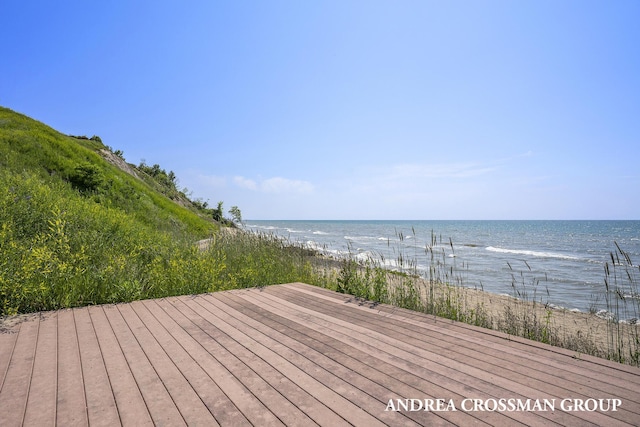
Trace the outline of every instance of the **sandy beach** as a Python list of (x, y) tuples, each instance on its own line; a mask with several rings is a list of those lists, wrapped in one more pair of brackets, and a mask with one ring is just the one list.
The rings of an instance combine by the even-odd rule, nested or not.
[[(421, 291), (422, 297), (426, 300), (431, 288), (434, 289), (436, 301), (448, 297), (464, 313), (483, 312), (492, 329), (519, 332), (514, 334), (520, 335), (526, 329), (532, 338), (545, 341), (551, 344), (574, 350), (578, 353), (584, 353), (606, 358), (608, 354), (617, 352), (619, 348), (628, 353), (630, 343), (635, 342), (640, 332), (637, 322), (633, 324), (626, 322), (614, 322), (595, 314), (555, 307), (540, 301), (525, 301), (511, 296), (495, 294), (479, 290), (452, 286), (441, 286), (430, 287), (427, 280), (417, 279), (416, 285)], [(632, 344), (631, 348), (638, 348)]]
[[(431, 301), (437, 304), (446, 301), (452, 305), (465, 317), (475, 313), (484, 320), (482, 326), (503, 332), (507, 335), (519, 336), (528, 335), (526, 337), (576, 351), (576, 355), (588, 354), (606, 358), (620, 350), (626, 359), (629, 355), (629, 349), (637, 349), (635, 341), (640, 333), (639, 323), (615, 322), (595, 314), (561, 308), (538, 301), (524, 300), (506, 295), (500, 295), (480, 290), (457, 286), (435, 285), (431, 286), (426, 279), (414, 277), (412, 282), (420, 292), (423, 301)], [(339, 276), (339, 261), (333, 260), (327, 261), (323, 257), (323, 261), (315, 263), (333, 275)], [(392, 273), (388, 275), (388, 283), (392, 286), (406, 282), (406, 277)], [(434, 294), (432, 300), (429, 296), (433, 289)]]

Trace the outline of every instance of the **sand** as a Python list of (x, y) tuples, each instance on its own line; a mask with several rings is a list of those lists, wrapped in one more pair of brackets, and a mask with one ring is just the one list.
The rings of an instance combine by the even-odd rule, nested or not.
[(628, 357), (629, 349), (637, 351), (640, 347), (636, 342), (640, 332), (640, 325), (627, 322), (614, 322), (595, 314), (555, 307), (540, 301), (524, 301), (511, 296), (495, 294), (475, 289), (450, 286), (429, 286), (428, 281), (421, 279), (415, 279), (424, 300), (434, 289), (435, 301), (442, 301), (448, 297), (462, 313), (479, 312), (484, 313), (484, 320), (494, 329), (521, 336), (526, 329), (528, 337), (587, 354), (605, 357), (621, 348)]
[[(636, 341), (640, 335), (640, 323), (631, 324), (626, 322), (614, 322), (594, 314), (560, 308), (546, 304), (542, 301), (525, 301), (509, 296), (456, 286), (430, 286), (428, 280), (412, 277), (411, 282), (415, 284), (420, 291), (423, 301), (429, 301), (429, 296), (433, 288), (435, 304), (448, 300), (460, 312), (467, 316), (471, 313), (481, 313), (480, 317), (482, 321), (479, 325), (510, 334), (538, 340), (582, 353), (607, 358), (622, 348), (626, 359), (629, 355), (629, 351), (640, 351), (640, 344)], [(341, 264), (338, 260), (321, 257), (313, 263), (328, 276), (333, 276), (333, 280), (339, 277)], [(393, 287), (407, 281), (407, 276), (390, 273), (387, 281)]]

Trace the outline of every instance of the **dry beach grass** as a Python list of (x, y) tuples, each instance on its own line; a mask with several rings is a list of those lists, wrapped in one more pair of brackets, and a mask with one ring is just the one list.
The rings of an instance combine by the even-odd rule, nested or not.
[(380, 267), (380, 262), (372, 260), (362, 263), (351, 259), (339, 261), (333, 260), (315, 263), (327, 278), (327, 283), (335, 283), (336, 290), (370, 300), (382, 302), (502, 332), (509, 336), (523, 337), (575, 351), (577, 355), (588, 354), (636, 366), (640, 365), (640, 327), (637, 322), (639, 304), (636, 272), (637, 268), (619, 247), (618, 253), (611, 258), (617, 270), (604, 278), (607, 284), (606, 303), (608, 309), (604, 312), (583, 312), (562, 308), (549, 303), (539, 294), (527, 287), (523, 281), (513, 283), (513, 295), (499, 295), (466, 286), (455, 269), (445, 263), (446, 257), (434, 253), (429, 271), (426, 275), (420, 275), (410, 268), (403, 271), (391, 271)]
[[(464, 288), (455, 289), (460, 302), (462, 310), (468, 312), (472, 311), (483, 312), (486, 319), (486, 326), (498, 330), (517, 336), (525, 335), (526, 337), (571, 349), (577, 352), (605, 357), (611, 338), (610, 321), (595, 314), (560, 308), (553, 308), (549, 305), (534, 301), (529, 301), (515, 298), (511, 296), (494, 294), (476, 289)], [(637, 331), (637, 326), (626, 323), (620, 323), (621, 334), (630, 335)], [(441, 286), (439, 298), (451, 291)]]

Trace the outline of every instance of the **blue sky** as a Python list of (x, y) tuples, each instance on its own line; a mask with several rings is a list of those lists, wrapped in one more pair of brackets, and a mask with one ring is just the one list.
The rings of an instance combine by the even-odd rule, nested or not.
[(221, 199), (227, 208), (237, 204), (246, 219), (640, 219), (640, 34), (638, 1), (272, 1), (128, 1), (98, 2), (6, 1), (0, 14), (0, 104), (37, 119), (67, 134), (99, 135), (106, 144), (123, 151), (128, 162), (157, 164), (176, 173), (181, 187), (214, 206)]

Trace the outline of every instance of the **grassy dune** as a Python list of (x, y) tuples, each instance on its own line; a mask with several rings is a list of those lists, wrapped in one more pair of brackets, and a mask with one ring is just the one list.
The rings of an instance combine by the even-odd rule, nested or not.
[[(242, 235), (231, 239), (229, 233), (220, 233), (221, 224), (212, 219), (212, 211), (200, 202), (191, 200), (175, 187), (173, 172), (167, 173), (158, 166), (136, 166), (125, 163), (122, 153), (103, 144), (99, 137), (74, 137), (62, 134), (39, 122), (5, 108), (0, 108), (0, 316), (93, 304), (123, 302), (139, 299), (199, 293), (235, 288), (298, 281), (321, 285), (322, 275), (313, 270), (304, 252), (283, 246), (282, 242), (257, 236)], [(206, 249), (199, 248), (196, 242), (206, 238), (210, 239)]]

